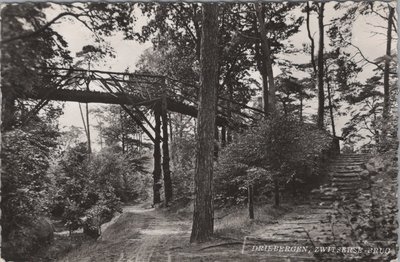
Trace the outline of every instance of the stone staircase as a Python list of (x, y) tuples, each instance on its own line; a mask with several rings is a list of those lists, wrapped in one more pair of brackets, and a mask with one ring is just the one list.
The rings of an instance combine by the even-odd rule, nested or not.
[[(313, 190), (311, 198), (312, 200), (310, 204), (296, 206), (292, 212), (282, 217), (274, 224), (266, 225), (249, 237), (248, 240), (262, 240), (265, 245), (311, 246), (313, 245), (320, 246), (334, 239), (330, 218), (337, 212), (333, 205), (335, 201), (339, 201), (343, 198), (354, 198), (358, 191), (367, 188), (367, 180), (363, 179), (364, 172), (362, 166), (367, 163), (369, 156), (366, 154), (341, 154), (327, 165), (325, 169), (327, 177), (326, 183), (318, 189)], [(282, 261), (316, 261), (312, 252), (304, 253), (281, 253)], [(348, 232), (350, 229), (345, 221), (335, 221), (335, 234), (339, 235), (343, 232)]]
[(327, 182), (318, 189), (313, 190), (311, 198), (314, 205), (320, 208), (331, 208), (334, 201), (339, 201), (344, 198), (352, 198), (361, 190), (368, 188), (368, 181), (365, 179), (362, 165), (366, 164), (369, 158), (369, 154), (341, 154), (326, 167), (325, 172), (327, 172)]

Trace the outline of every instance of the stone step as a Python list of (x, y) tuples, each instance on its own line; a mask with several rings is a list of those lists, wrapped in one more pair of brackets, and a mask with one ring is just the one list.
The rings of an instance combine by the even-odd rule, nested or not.
[(328, 169), (330, 170), (343, 169), (361, 169), (361, 165), (359, 164), (351, 164), (341, 163), (333, 164), (334, 163), (330, 164)]
[(340, 175), (332, 175), (330, 178), (331, 181), (347, 181), (351, 182), (356, 181), (360, 182), (363, 181), (361, 177), (360, 176), (344, 175), (346, 176)]
[(332, 179), (332, 184), (330, 184), (334, 187), (340, 186), (344, 185), (359, 186), (363, 184), (363, 181), (361, 180), (354, 180), (338, 179)]
[(362, 178), (360, 176), (350, 175), (331, 175), (330, 180), (333, 181), (347, 181), (351, 182), (358, 181), (358, 182), (362, 181)]
[(360, 177), (360, 173), (354, 172), (348, 172), (344, 173), (329, 173), (329, 174), (332, 178), (335, 177)]
[(331, 170), (327, 173), (339, 173), (337, 174), (346, 173), (356, 173), (358, 174), (362, 172), (364, 170), (360, 169), (337, 169), (335, 170)]
[(340, 155), (336, 158), (340, 159), (345, 158), (359, 158), (364, 159), (369, 157), (366, 155)]
[(361, 172), (365, 170), (363, 169), (359, 166), (350, 167), (348, 166), (342, 166), (340, 167), (331, 167), (325, 171), (332, 172), (347, 172), (345, 171), (352, 172)]
[(361, 188), (359, 186), (352, 184), (354, 185), (342, 184), (334, 184), (336, 185), (332, 185), (338, 188), (338, 191), (339, 193), (347, 190), (351, 190), (349, 189), (356, 191)]
[(339, 158), (364, 158), (362, 159), (368, 158), (371, 156), (367, 154), (342, 154), (337, 157)]
[(367, 162), (361, 161), (335, 161), (330, 164), (331, 167), (338, 166), (361, 166)]
[(340, 190), (338, 192), (339, 195), (343, 194), (348, 195), (352, 194), (357, 195), (359, 191), (359, 189), (353, 188), (340, 188)]
[(364, 158), (355, 157), (353, 158), (338, 158), (332, 161), (334, 162), (339, 161), (354, 162), (359, 162), (363, 161), (364, 162), (368, 161), (368, 160)]
[(363, 180), (359, 177), (351, 176), (333, 176), (331, 180), (333, 182), (347, 182), (351, 183), (356, 182), (358, 183), (362, 181)]

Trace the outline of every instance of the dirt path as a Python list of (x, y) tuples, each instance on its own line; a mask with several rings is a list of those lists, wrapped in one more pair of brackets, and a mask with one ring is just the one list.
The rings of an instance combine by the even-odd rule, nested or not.
[[(77, 249), (72, 251), (65, 257), (58, 261), (73, 262), (144, 262), (175, 261), (179, 262), (192, 261), (267, 261), (271, 262), (296, 261), (311, 261), (277, 256), (270, 256), (266, 253), (252, 252), (248, 252), (242, 253), (243, 249), (243, 244), (242, 240), (226, 240), (217, 239), (209, 243), (198, 245), (189, 245), (190, 229), (191, 223), (187, 220), (182, 220), (161, 210), (149, 209), (144, 209), (138, 206), (125, 207), (123, 213), (106, 226), (104, 226), (105, 230), (100, 239), (94, 242), (84, 244)], [(251, 241), (248, 241), (246, 248), (251, 250)]]
[(93, 243), (87, 243), (75, 250), (71, 252), (64, 258), (58, 261), (77, 261), (81, 262), (88, 261), (115, 261), (119, 262), (166, 261), (171, 261), (170, 255), (168, 249), (177, 244), (188, 243), (190, 224), (186, 221), (182, 221), (176, 218), (169, 217), (160, 211), (153, 209), (144, 209), (138, 206), (124, 207), (124, 212), (107, 225), (100, 239)]

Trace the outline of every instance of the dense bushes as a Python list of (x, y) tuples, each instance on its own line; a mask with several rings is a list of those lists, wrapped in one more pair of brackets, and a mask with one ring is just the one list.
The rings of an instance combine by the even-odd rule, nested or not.
[(115, 212), (121, 211), (121, 200), (130, 201), (137, 199), (141, 195), (145, 195), (146, 183), (149, 183), (149, 178), (144, 171), (143, 164), (146, 158), (142, 156), (130, 156), (126, 154), (119, 153), (117, 149), (107, 148), (96, 154), (87, 155), (86, 144), (82, 143), (65, 151), (56, 167), (52, 172), (54, 172), (55, 188), (53, 203), (53, 214), (61, 216), (68, 227), (70, 231), (83, 227), (86, 233), (95, 237), (100, 234), (100, 226), (111, 219)]
[(50, 179), (47, 174), (47, 170), (49, 166), (50, 152), (55, 145), (55, 139), (58, 133), (49, 127), (44, 125), (35, 128), (28, 132), (20, 129), (4, 133), (2, 137), (2, 200), (1, 204), (2, 212), (2, 225), (3, 255), (7, 258), (18, 259), (22, 258), (34, 250), (38, 245), (44, 243), (39, 232), (44, 231), (43, 226), (44, 222), (41, 216), (46, 214), (48, 210), (49, 200), (49, 190), (51, 183)]
[(195, 154), (195, 142), (194, 137), (186, 136), (188, 137), (175, 137), (171, 145), (171, 156), (173, 172), (173, 176), (172, 179), (173, 183), (174, 193), (177, 199), (182, 198), (190, 198), (193, 193), (194, 189), (193, 181), (195, 164), (194, 158)]
[(272, 193), (272, 188), (279, 189), (299, 188), (298, 185), (301, 184), (303, 189), (307, 190), (307, 186), (313, 181), (318, 174), (319, 166), (323, 153), (327, 151), (331, 145), (332, 139), (326, 132), (319, 130), (311, 124), (302, 123), (293, 117), (287, 116), (266, 119), (257, 126), (247, 131), (238, 137), (235, 141), (222, 150), (217, 167), (216, 176), (216, 184), (217, 200), (235, 202), (243, 201), (246, 197), (247, 191), (246, 187), (249, 182), (255, 185), (255, 190), (259, 195), (263, 195), (269, 197)]

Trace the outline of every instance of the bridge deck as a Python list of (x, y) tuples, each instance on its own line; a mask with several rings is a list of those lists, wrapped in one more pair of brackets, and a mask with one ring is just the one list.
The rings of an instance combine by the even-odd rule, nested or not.
[[(57, 90), (51, 89), (44, 89), (42, 88), (28, 94), (23, 98), (36, 99), (41, 99), (45, 98), (48, 100), (71, 102), (90, 103), (97, 103), (125, 105), (144, 106), (150, 107), (160, 100), (159, 98), (149, 100), (136, 96), (119, 93), (110, 93), (90, 91), (61, 89)], [(175, 112), (194, 117), (197, 117), (198, 109), (194, 106), (179, 102), (167, 97), (167, 109), (170, 111)], [(218, 126), (229, 125), (229, 121), (225, 117), (217, 116), (216, 122)]]

